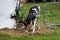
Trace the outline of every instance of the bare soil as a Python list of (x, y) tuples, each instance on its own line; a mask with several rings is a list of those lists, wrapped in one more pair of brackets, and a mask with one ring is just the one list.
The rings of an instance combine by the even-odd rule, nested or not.
[[(13, 36), (15, 35), (16, 36), (29, 34), (32, 34), (32, 31), (31, 31), (27, 33), (26, 34), (25, 29), (0, 29), (0, 33), (7, 34)], [(49, 29), (51, 30), (47, 29), (47, 27), (43, 25), (43, 27), (42, 25), (39, 31), (38, 32), (38, 27), (36, 25), (36, 29), (35, 33), (43, 34), (47, 33), (51, 33), (55, 31), (51, 29)], [(30, 30), (31, 30), (31, 29), (30, 28)]]

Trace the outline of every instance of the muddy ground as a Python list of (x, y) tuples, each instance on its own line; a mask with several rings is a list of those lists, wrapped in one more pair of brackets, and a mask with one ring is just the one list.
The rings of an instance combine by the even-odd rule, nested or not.
[[(32, 30), (30, 29), (28, 33), (25, 32), (25, 29), (0, 29), (0, 33), (7, 34), (13, 36), (13, 35), (17, 36), (21, 35), (32, 34)], [(55, 31), (51, 29), (49, 29), (51, 30), (47, 29), (47, 27), (43, 25), (43, 27), (42, 25), (39, 31), (38, 32), (38, 27), (36, 25), (36, 27), (35, 33), (43, 34), (47, 33), (51, 33)]]

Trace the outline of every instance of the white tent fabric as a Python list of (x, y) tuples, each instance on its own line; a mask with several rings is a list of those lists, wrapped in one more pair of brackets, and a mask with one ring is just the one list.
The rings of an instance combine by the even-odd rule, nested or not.
[(5, 28), (10, 28), (8, 29), (16, 28), (16, 24), (15, 20), (10, 18), (11, 14), (14, 14), (15, 12), (16, 4), (16, 0), (0, 0), (0, 29)]

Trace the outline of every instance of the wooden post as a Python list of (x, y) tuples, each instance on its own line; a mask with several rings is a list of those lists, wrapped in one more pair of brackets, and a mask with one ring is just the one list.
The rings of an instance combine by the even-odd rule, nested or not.
[(24, 9), (26, 9), (26, 1), (28, 0), (24, 0)]

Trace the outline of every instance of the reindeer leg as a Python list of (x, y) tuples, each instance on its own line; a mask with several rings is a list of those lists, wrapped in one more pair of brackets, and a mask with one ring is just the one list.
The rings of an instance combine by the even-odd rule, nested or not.
[(32, 29), (33, 29), (32, 33), (36, 32), (35, 31), (35, 28), (36, 20), (35, 18), (32, 22), (33, 24)]
[(25, 28), (25, 32), (28, 32), (28, 28), (26, 26)]

